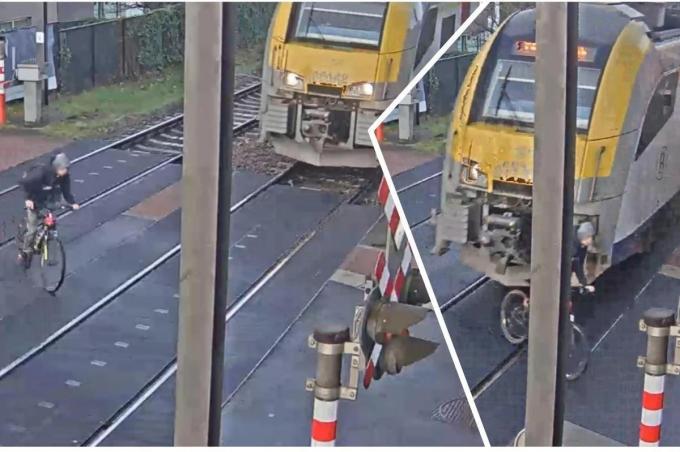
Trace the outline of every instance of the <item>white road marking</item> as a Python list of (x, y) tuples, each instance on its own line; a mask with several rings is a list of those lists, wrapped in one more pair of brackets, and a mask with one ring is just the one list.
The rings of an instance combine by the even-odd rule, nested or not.
[(106, 366), (107, 363), (104, 361), (96, 360), (92, 360), (90, 364), (98, 367), (102, 367)]

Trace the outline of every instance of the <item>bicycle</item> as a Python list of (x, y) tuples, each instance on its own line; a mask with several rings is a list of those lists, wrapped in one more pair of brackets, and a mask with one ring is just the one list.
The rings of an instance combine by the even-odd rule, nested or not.
[[(40, 255), (40, 275), (43, 288), (50, 294), (55, 294), (61, 286), (65, 278), (66, 270), (66, 264), (65, 251), (62, 243), (58, 236), (57, 225), (57, 218), (53, 211), (45, 207), (38, 212), (38, 226), (33, 241), (32, 248), (33, 252), (27, 258), (32, 260), (34, 255)], [(18, 232), (16, 238), (20, 252), (23, 247), (23, 239), (26, 229), (25, 222), (19, 223)], [(26, 267), (31, 267), (29, 263)]]
[[(518, 345), (524, 342), (528, 336), (529, 308), (529, 297), (524, 291), (516, 289), (508, 292), (501, 303), (500, 314), (501, 329), (506, 340), (513, 344)], [(569, 381), (575, 380), (581, 376), (587, 368), (590, 352), (590, 348), (584, 331), (574, 320), (573, 312), (570, 312), (569, 350), (566, 362), (565, 378)], [(583, 293), (583, 289), (579, 289), (579, 293)]]

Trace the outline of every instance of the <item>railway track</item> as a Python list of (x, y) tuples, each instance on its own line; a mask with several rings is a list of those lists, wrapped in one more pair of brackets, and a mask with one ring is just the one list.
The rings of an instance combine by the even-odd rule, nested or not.
[[(109, 150), (123, 147), (133, 152), (159, 152), (169, 154), (169, 158), (150, 168), (125, 180), (119, 184), (84, 201), (80, 206), (85, 207), (135, 182), (169, 164), (179, 162), (182, 157), (183, 146), (176, 148), (175, 143), (183, 143), (182, 114), (103, 147), (97, 149), (73, 160), (73, 164)], [(109, 303), (169, 259), (179, 253), (180, 248), (178, 244), (151, 264), (127, 280), (95, 303), (87, 310), (53, 333), (41, 343), (8, 365), (0, 369), (0, 380), (28, 361)], [(234, 136), (238, 136), (257, 124), (259, 104), (255, 105), (259, 100), (260, 83), (254, 83), (235, 91), (235, 112), (238, 105), (240, 111), (239, 116), (234, 115)], [(267, 188), (277, 182), (285, 173), (272, 178), (264, 185), (249, 194), (231, 209), (232, 214)], [(3, 191), (0, 196), (18, 190), (20, 186), (16, 185)], [(61, 213), (60, 218), (70, 215), (73, 211)]]
[[(277, 185), (293, 186), (303, 190), (328, 191), (342, 195), (343, 203), (352, 203), (358, 195), (377, 182), (377, 170), (363, 172), (337, 170), (329, 172), (318, 171), (305, 165), (292, 164), (244, 197), (232, 207), (231, 212), (239, 211), (269, 189)], [(178, 255), (182, 246), (177, 243), (152, 262), (98, 299), (86, 309), (56, 330), (39, 343), (0, 370), (0, 385), (43, 354), (51, 350), (59, 342), (105, 309)], [(125, 145), (137, 152), (159, 153), (167, 157), (160, 163), (128, 178), (119, 184), (89, 198), (82, 206), (91, 204), (169, 164), (179, 162), (182, 156), (181, 149), (177, 144), (181, 143), (181, 115), (165, 121), (109, 146), (98, 149), (96, 153), (103, 153), (118, 146)], [(176, 362), (174, 357), (108, 420), (86, 440), (85, 445), (96, 445), (105, 439), (146, 400), (154, 394), (176, 371)], [(315, 236), (316, 230), (312, 230), (299, 238), (286, 254), (278, 259), (240, 296), (230, 304), (225, 321), (229, 320), (248, 304), (267, 283), (284, 269), (289, 261)], [(257, 122), (259, 86), (255, 83), (238, 91), (239, 107), (235, 109), (235, 136), (248, 132)], [(83, 156), (79, 161), (98, 155), (90, 153)], [(326, 217), (330, 217), (337, 205)]]
[[(324, 183), (331, 184), (331, 190), (343, 194), (344, 200), (328, 213), (322, 221), (327, 221), (342, 203), (352, 203), (364, 192), (377, 184), (377, 178), (371, 176), (377, 170), (335, 169), (320, 169), (301, 164), (293, 164), (285, 171), (272, 179), (258, 191), (263, 191), (275, 184), (294, 185), (304, 190), (319, 190), (318, 186)], [(95, 447), (101, 445), (113, 434), (120, 425), (131, 417), (140, 407), (160, 390), (177, 372), (177, 360), (176, 355), (152, 379), (131, 398), (95, 432), (84, 442), (82, 446)], [(300, 238), (293, 246), (250, 286), (248, 290), (230, 304), (227, 309), (225, 320), (226, 324), (233, 318), (262, 290), (264, 286), (285, 269), (287, 264), (314, 238), (319, 228), (312, 230)], [(245, 203), (245, 200), (233, 207), (232, 212)], [(223, 403), (223, 408), (228, 401), (228, 396)], [(180, 251), (180, 244), (175, 249)]]
[[(93, 193), (79, 204), (84, 207), (121, 189), (170, 164), (180, 163), (183, 153), (183, 114), (179, 114), (111, 143), (93, 150), (73, 159), (72, 163), (75, 169), (107, 153), (116, 153), (111, 162), (104, 160), (104, 169), (97, 169), (97, 171), (113, 170), (112, 165), (121, 162), (120, 153), (124, 152), (133, 157), (153, 155), (163, 156), (159, 162), (147, 168), (143, 168), (130, 174), (126, 174), (113, 185)], [(237, 86), (234, 97), (234, 135), (238, 136), (252, 129), (258, 122), (260, 91), (260, 81), (253, 82), (251, 77), (242, 77)], [(12, 240), (18, 222), (23, 220), (23, 204), (18, 183), (0, 190), (0, 202), (8, 203), (7, 216), (0, 216), (4, 233), (0, 235), (0, 246), (5, 245)], [(90, 170), (89, 175), (96, 177), (99, 173)], [(61, 217), (71, 213), (64, 212)]]

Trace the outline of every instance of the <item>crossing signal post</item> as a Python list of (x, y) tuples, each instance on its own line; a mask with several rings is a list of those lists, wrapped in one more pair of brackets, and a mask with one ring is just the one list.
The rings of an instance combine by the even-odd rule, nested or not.
[(368, 288), (364, 305), (358, 308), (355, 314), (355, 323), (359, 328), (356, 332), (365, 362), (364, 388), (368, 388), (372, 380), (379, 380), (384, 373), (395, 375), (401, 372), (402, 368), (408, 366), (429, 356), (436, 350), (438, 344), (434, 342), (420, 338), (409, 336), (409, 328), (423, 321), (429, 312), (426, 308), (405, 303), (393, 302), (384, 299), (380, 292), (379, 287)]
[[(429, 302), (420, 274), (411, 263), (412, 254), (396, 209), (384, 179), (378, 189), (378, 201), (383, 206), (387, 223), (387, 232), (384, 251), (380, 253), (375, 266), (373, 278), (366, 283), (364, 303), (355, 309), (351, 335), (348, 328), (337, 326), (317, 328), (309, 338), (309, 346), (317, 351), (316, 378), (307, 378), (305, 389), (314, 392), (314, 412), (311, 429), (311, 446), (334, 446), (336, 441), (338, 403), (340, 399), (357, 399), (360, 368), (364, 370), (363, 386), (367, 389), (372, 381), (380, 379), (385, 374), (398, 375), (404, 367), (411, 365), (431, 355), (440, 344), (424, 339), (410, 336), (409, 328), (423, 321), (430, 310), (419, 305)], [(349, 380), (345, 386), (341, 381), (344, 354), (350, 356)]]
[[(317, 365), (315, 378), (307, 378), (305, 386), (306, 390), (314, 393), (314, 404), (311, 428), (311, 446), (334, 446), (336, 441), (338, 404), (341, 399), (357, 400), (360, 370), (365, 369), (363, 385), (367, 389), (372, 380), (380, 379), (383, 374), (395, 375), (400, 373), (402, 369), (431, 355), (439, 347), (437, 343), (408, 335), (408, 328), (424, 320), (428, 313), (428, 309), (404, 303), (392, 302), (383, 297), (378, 286), (367, 288), (364, 305), (356, 307), (351, 336), (347, 327), (335, 325), (316, 328), (314, 332), (308, 339), (308, 345), (317, 351)], [(345, 356), (349, 357), (350, 368), (347, 383), (343, 384), (342, 379)]]

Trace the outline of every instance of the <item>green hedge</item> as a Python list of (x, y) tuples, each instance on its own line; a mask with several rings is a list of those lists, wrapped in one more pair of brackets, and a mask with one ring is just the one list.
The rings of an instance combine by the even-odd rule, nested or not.
[[(139, 18), (133, 26), (133, 34), (136, 39), (138, 47), (137, 62), (143, 70), (158, 70), (183, 61), (185, 16), (183, 4), (169, 8), (160, 9)], [(261, 45), (266, 39), (270, 22), (277, 3), (238, 3), (236, 7), (237, 13), (236, 25), (237, 33), (237, 48), (246, 49)]]

